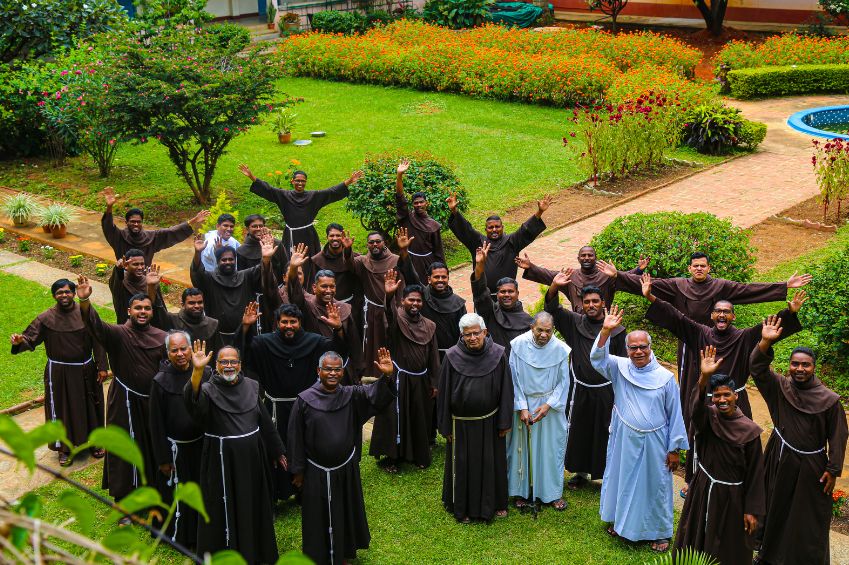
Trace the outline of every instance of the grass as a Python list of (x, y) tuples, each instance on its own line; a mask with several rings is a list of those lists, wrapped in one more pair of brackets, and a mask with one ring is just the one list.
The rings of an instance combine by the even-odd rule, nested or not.
[[(0, 272), (0, 293), (4, 298), (4, 310), (0, 320), (0, 336), (8, 336), (14, 333), (22, 333), (37, 314), (53, 306), (55, 302), (50, 293), (49, 287), (9, 274)], [(0, 408), (6, 408), (37, 397), (43, 393), (43, 370), (47, 360), (43, 344), (33, 352), (24, 352), (17, 355), (3, 354), (5, 374), (0, 387)], [(97, 308), (104, 320), (115, 322), (114, 311), (107, 308)]]
[[(242, 217), (258, 211), (277, 212), (271, 204), (248, 193), (249, 182), (237, 170), (238, 163), (246, 162), (257, 176), (268, 179), (268, 173), (286, 169), (292, 159), (297, 159), (310, 176), (309, 188), (317, 189), (337, 184), (362, 165), (367, 153), (428, 151), (455, 164), (460, 181), (470, 196), (470, 216), (477, 225), (490, 213), (501, 213), (585, 178), (561, 141), (573, 126), (564, 109), (476, 99), (463, 96), (300, 78), (281, 78), (279, 88), (290, 95), (305, 98), (305, 102), (297, 106), (298, 122), (294, 132), (296, 138), (307, 138), (310, 131), (323, 130), (328, 134), (305, 148), (279, 144), (270, 128), (261, 124), (233, 141), (218, 164), (212, 193), (225, 189)], [(150, 224), (164, 224), (188, 218), (198, 206), (192, 203), (189, 190), (178, 177), (163, 147), (153, 141), (143, 145), (123, 145), (117, 152), (114, 173), (109, 179), (99, 179), (95, 165), (86, 157), (73, 158), (65, 168), (51, 168), (45, 161), (0, 163), (0, 184), (52, 197), (99, 211), (104, 206), (98, 192), (110, 184), (124, 197), (121, 206), (141, 205)], [(340, 202), (328, 207), (318, 217), (319, 227), (336, 220), (353, 231), (359, 247), (364, 247), (365, 231)], [(712, 163), (716, 160), (685, 149), (673, 151), (670, 156), (701, 163)], [(469, 260), (465, 249), (448, 251), (451, 264)]]
[[(434, 462), (428, 470), (420, 471), (406, 466), (399, 475), (391, 476), (378, 469), (371, 457), (365, 457), (361, 464), (362, 479), (372, 540), (370, 549), (358, 552), (357, 564), (448, 563), (465, 564), (531, 561), (544, 563), (639, 564), (653, 561), (655, 554), (644, 544), (634, 545), (609, 538), (598, 515), (599, 486), (566, 495), (570, 507), (561, 513), (545, 507), (535, 522), (529, 514), (521, 514), (512, 508), (508, 517), (486, 524), (459, 525), (441, 506), (441, 491), (445, 445), (442, 441), (434, 452)], [(279, 512), (275, 524), (279, 551), (300, 550), (300, 509), (292, 502), (278, 505)], [(68, 487), (55, 482), (34, 491), (43, 497), (45, 515), (55, 523), (71, 515), (57, 503), (58, 495)], [(101, 467), (100, 462), (71, 476), (99, 492)], [(93, 537), (98, 538), (107, 534), (114, 526), (103, 523), (107, 511), (99, 509)], [(177, 563), (181, 560), (171, 549), (161, 548), (156, 555), (162, 563)], [(139, 530), (140, 539), (145, 539), (145, 534)]]

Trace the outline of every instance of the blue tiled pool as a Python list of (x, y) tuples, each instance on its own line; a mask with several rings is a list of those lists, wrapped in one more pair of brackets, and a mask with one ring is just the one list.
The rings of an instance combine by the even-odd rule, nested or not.
[(831, 139), (838, 138), (849, 140), (849, 135), (825, 130), (823, 127), (832, 124), (844, 124), (849, 123), (849, 106), (831, 106), (810, 109), (795, 113), (788, 118), (788, 125), (797, 130), (813, 136)]

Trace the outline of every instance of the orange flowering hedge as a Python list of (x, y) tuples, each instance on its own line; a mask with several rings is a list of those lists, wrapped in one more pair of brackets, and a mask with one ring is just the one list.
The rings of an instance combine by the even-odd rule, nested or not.
[(662, 68), (667, 72), (663, 77), (691, 77), (701, 54), (679, 42), (648, 33), (622, 34), (615, 36), (591, 29), (571, 29), (555, 33), (543, 33), (490, 25), (462, 32), (414, 21), (400, 20), (384, 27), (375, 28), (359, 36), (309, 34), (292, 37), (281, 46), (280, 51), (285, 67), (291, 74), (364, 83), (405, 86), (423, 90), (456, 92), (480, 97), (563, 105), (601, 100), (624, 73), (644, 65)]

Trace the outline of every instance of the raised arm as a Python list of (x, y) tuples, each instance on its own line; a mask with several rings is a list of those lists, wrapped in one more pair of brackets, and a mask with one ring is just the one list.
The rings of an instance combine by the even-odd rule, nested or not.
[(697, 347), (699, 337), (704, 327), (687, 317), (667, 302), (659, 298), (653, 294), (653, 282), (649, 273), (645, 272), (640, 277), (642, 294), (652, 304), (645, 313), (645, 318), (655, 324), (670, 331), (674, 335), (685, 342), (690, 347)]
[(538, 211), (525, 222), (514, 232), (504, 237), (509, 237), (509, 243), (516, 254), (529, 245), (546, 229), (546, 225), (542, 218), (542, 214), (547, 210), (551, 203), (552, 197), (548, 195), (538, 202)]
[(551, 285), (558, 271), (545, 268), (532, 263), (526, 252), (523, 257), (517, 256), (515, 260), (516, 265), (523, 269), (522, 279), (546, 285)]
[[(286, 279), (287, 289), (289, 301), (293, 304), (297, 305), (302, 311), (305, 311), (305, 304), (304, 289), (300, 282), (298, 274), (298, 268), (302, 266), (307, 260), (307, 246), (303, 243), (299, 243), (294, 247), (289, 263)], [(272, 290), (268, 288), (263, 290), (267, 294)], [(277, 294), (275, 287), (274, 294)]]
[(15, 333), (10, 336), (11, 350), (11, 354), (17, 354), (23, 351), (33, 351), (38, 345), (44, 341), (44, 334), (43, 330), (44, 326), (41, 323), (40, 317), (36, 317), (27, 327), (22, 334)]
[(707, 391), (712, 375), (716, 373), (723, 361), (723, 358), (716, 358), (716, 347), (712, 345), (708, 345), (704, 350), (700, 351), (701, 362), (700, 365), (700, 374), (697, 386), (693, 388), (689, 401), (691, 404), (692, 423), (697, 431), (704, 430), (708, 424), (708, 413), (705, 399)]
[(106, 203), (106, 207), (103, 215), (101, 219), (101, 227), (105, 238), (114, 251), (117, 259), (119, 257), (119, 253), (121, 237), (120, 229), (114, 224), (113, 209), (114, 205), (117, 201), (119, 195), (114, 192), (114, 188), (110, 186), (103, 189), (102, 194)]
[(192, 235), (195, 229), (200, 227), (209, 215), (209, 210), (203, 210), (188, 220), (179, 224), (166, 228), (159, 229), (154, 231), (154, 237), (152, 245), (154, 252), (171, 247), (183, 241)]
[(624, 313), (614, 304), (606, 313), (602, 328), (593, 345), (590, 356), (591, 363), (594, 369), (601, 375), (614, 383), (619, 376), (619, 370), (616, 361), (612, 359), (609, 351), (610, 343), (610, 336), (614, 329), (621, 325)]
[(80, 308), (81, 317), (87, 329), (94, 339), (105, 345), (109, 343), (117, 327), (102, 321), (94, 308), (91, 308), (90, 299), (92, 292), (92, 288), (87, 278), (83, 275), (79, 275), (77, 283), (77, 296)]
[(468, 221), (457, 208), (457, 202), (456, 195), (451, 194), (447, 200), (451, 213), (448, 223), (448, 227), (457, 238), (469, 251), (474, 256), (476, 250), (486, 238), (479, 232), (474, 229)]
[(773, 315), (767, 317), (762, 325), (760, 340), (750, 355), (750, 373), (758, 389), (768, 403), (779, 393), (779, 376), (771, 371), (770, 366), (774, 356), (772, 345), (779, 340), (783, 331), (781, 320), (778, 316)]
[(567, 344), (574, 347), (574, 341), (577, 325), (581, 318), (581, 315), (563, 308), (559, 302), (558, 292), (561, 292), (571, 281), (572, 269), (566, 268), (554, 276), (548, 289), (545, 296), (544, 310), (552, 315), (554, 319), (555, 328), (560, 332)]
[(475, 267), (471, 282), (475, 311), (489, 323), (493, 320), (494, 308), (492, 298), (487, 283), (487, 279), (485, 271), (485, 266), (490, 245), (487, 241), (484, 241), (481, 247), (477, 248), (475, 255)]
[(408, 159), (402, 159), (399, 163), (396, 172), (396, 182), (395, 186), (396, 190), (395, 198), (396, 208), (396, 219), (400, 222), (408, 217), (409, 217), (409, 209), (405, 193), (404, 192), (403, 178), (408, 169), (409, 169), (410, 163)]

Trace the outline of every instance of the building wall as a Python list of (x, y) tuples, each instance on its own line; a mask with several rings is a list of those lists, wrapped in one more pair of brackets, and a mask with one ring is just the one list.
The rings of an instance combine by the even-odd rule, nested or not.
[(255, 14), (259, 13), (260, 1), (263, 5), (262, 13), (266, 12), (264, 6), (267, 0), (208, 0), (206, 10), (218, 17), (235, 17), (250, 14)]
[[(804, 22), (816, 12), (820, 11), (817, 0), (729, 0), (725, 21), (737, 21), (767, 23), (783, 23), (796, 24)], [(700, 13), (691, 0), (630, 0), (621, 15), (697, 19), (701, 19)], [(586, 0), (552, 0), (555, 10), (575, 12), (589, 12)]]

